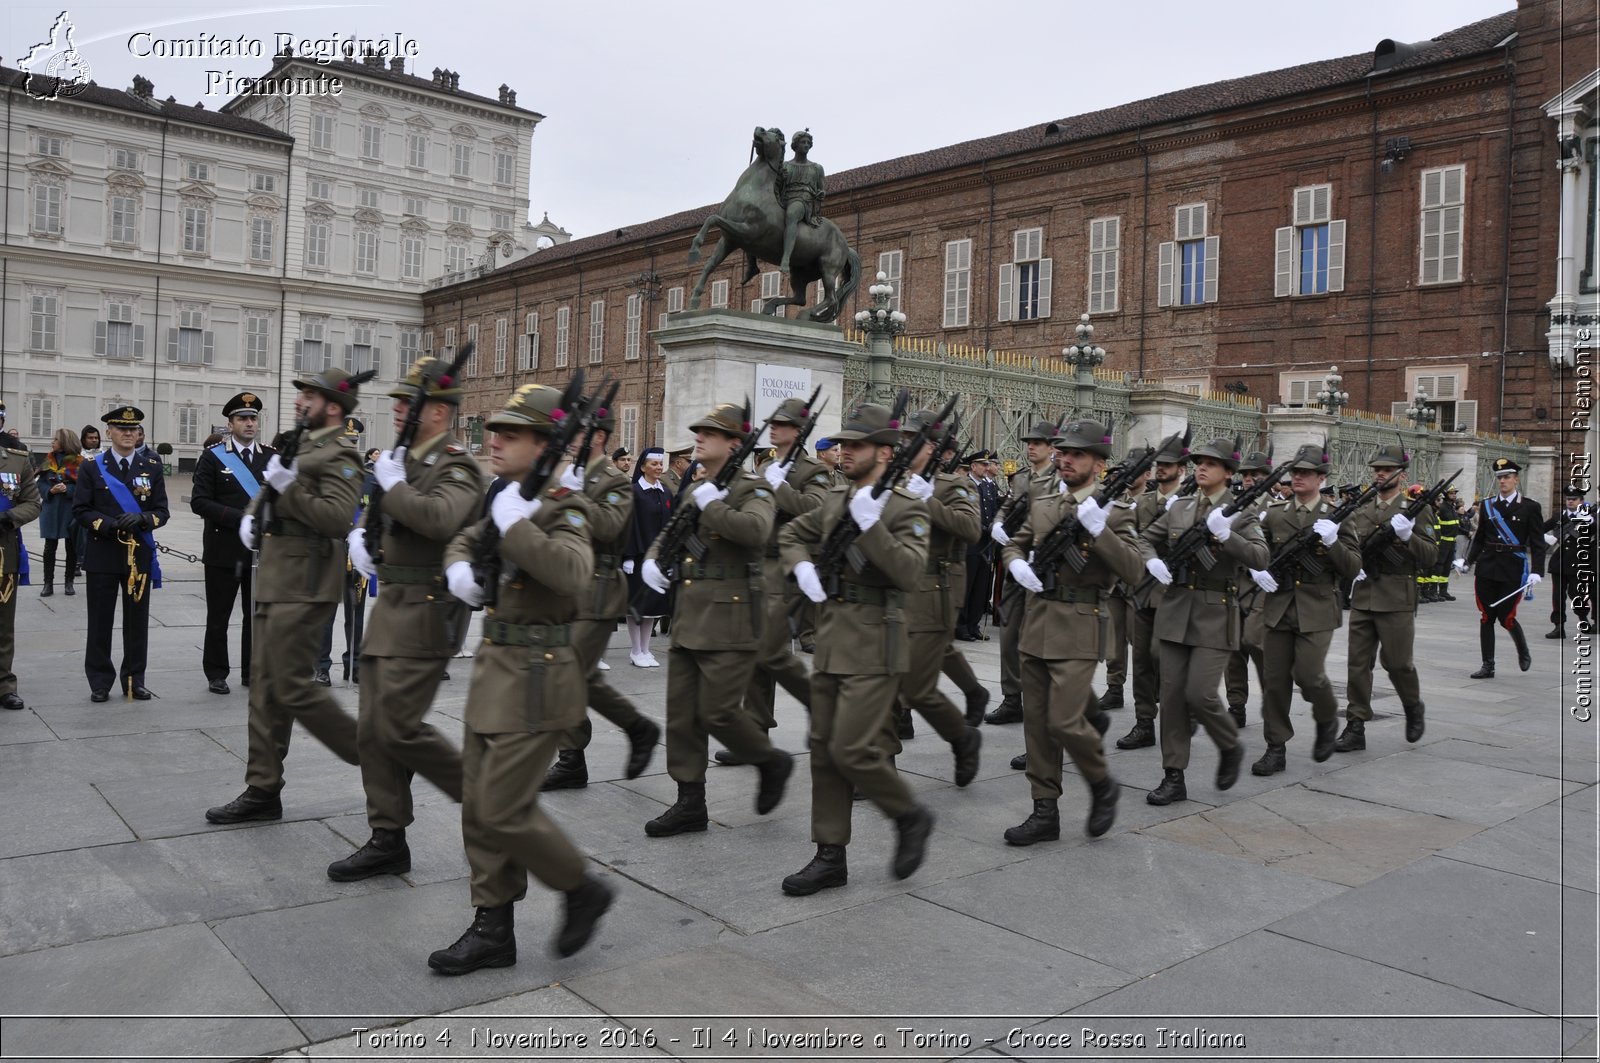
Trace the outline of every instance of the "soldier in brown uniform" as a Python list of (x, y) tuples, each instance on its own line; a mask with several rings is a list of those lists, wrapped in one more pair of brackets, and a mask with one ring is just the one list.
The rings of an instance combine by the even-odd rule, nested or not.
[(0, 402), (0, 709), (21, 710), (26, 707), (17, 692), (17, 679), (13, 669), (15, 638), (16, 590), (25, 572), (21, 567), (26, 560), (26, 548), (20, 530), (21, 526), (37, 519), (42, 508), (42, 497), (37, 486), (36, 474), (27, 452), (13, 433), (4, 430), (4, 404)]
[[(379, 596), (365, 625), (361, 654), (358, 745), (371, 839), (352, 855), (328, 866), (329, 877), (343, 882), (410, 870), (410, 857), (404, 831), (412, 821), (411, 778), (418, 773), (458, 802), (462, 793), (461, 753), (424, 719), (450, 660), (465, 636), (467, 607), (446, 592), (441, 568), (446, 546), (482, 507), (483, 485), (478, 463), (449, 431), (462, 393), (457, 382), (434, 381), (421, 414), (415, 445), (399, 455), (387, 450), (375, 461), (374, 476), (384, 492), (380, 563), (367, 553), (361, 527), (348, 535), (353, 566), (379, 582)], [(399, 432), (422, 379), (436, 376), (437, 360), (425, 357), (413, 365), (405, 382), (392, 392), (395, 430)]]
[(444, 560), (450, 593), (471, 605), (484, 601), (473, 567), (489, 523), (500, 533), (497, 603), (486, 612), (464, 715), (462, 829), (476, 919), (453, 945), (430, 954), (428, 965), (442, 974), (459, 975), (485, 967), (505, 967), (516, 963), (513, 905), (526, 894), (528, 873), (565, 896), (565, 922), (551, 944), (557, 956), (568, 957), (583, 947), (615, 897), (613, 889), (586, 872), (584, 857), (537, 803), (542, 781), (563, 736), (584, 719), (586, 675), (593, 669), (573, 644), (573, 619), (580, 611), (579, 599), (594, 594), (590, 507), (584, 493), (566, 484), (547, 484), (539, 497), (524, 499), (517, 487), (551, 441), (560, 392), (538, 385), (523, 385), (484, 426), (494, 432), (489, 445), (492, 470), (498, 477), (486, 517), (467, 526), (449, 545)]
[[(823, 506), (787, 524), (780, 533), (781, 561), (804, 594), (819, 606), (809, 741), (812, 782), (812, 834), (818, 853), (803, 870), (784, 879), (782, 889), (790, 895), (805, 895), (847, 883), (846, 847), (851, 839), (852, 792), (858, 792), (894, 821), (899, 835), (891, 872), (906, 879), (921, 865), (934, 821), (933, 813), (915, 801), (882, 745), (902, 676), (910, 666), (910, 640), (906, 631), (905, 599), (915, 592), (926, 568), (929, 521), (925, 503), (901, 489), (872, 495), (901, 436), (885, 407), (864, 403), (852, 411), (835, 437), (843, 451), (839, 468), (850, 483), (833, 488)], [(831, 587), (824, 587), (812, 557), (841, 521), (852, 521), (861, 531), (855, 542), (862, 567), (846, 564)]]
[(1335, 507), (1323, 498), (1320, 491), (1330, 467), (1328, 454), (1317, 444), (1301, 446), (1290, 466), (1292, 497), (1269, 505), (1262, 529), (1271, 553), (1310, 530), (1318, 541), (1282, 572), (1253, 569), (1250, 577), (1267, 594), (1252, 612), (1261, 616), (1264, 627), (1265, 672), (1262, 682), (1262, 715), (1267, 749), (1251, 770), (1254, 775), (1267, 776), (1286, 770), (1286, 745), (1294, 732), (1288, 715), (1295, 685), (1312, 708), (1316, 731), (1312, 755), (1319, 764), (1332, 756), (1337, 732), (1337, 700), (1324, 668), (1333, 633), (1343, 623), (1337, 580), (1354, 575), (1361, 567), (1355, 532), (1327, 518)]
[[(1032, 596), (1021, 639), (1028, 777), (1034, 810), (1023, 823), (1004, 832), (1007, 843), (1022, 846), (1060, 838), (1058, 803), (1061, 792), (1062, 752), (1066, 750), (1090, 787), (1091, 808), (1085, 829), (1092, 838), (1110, 830), (1120, 790), (1107, 768), (1102, 741), (1103, 727), (1091, 722), (1092, 715), (1105, 716), (1091, 687), (1095, 669), (1107, 654), (1110, 630), (1109, 599), (1117, 580), (1136, 581), (1142, 568), (1131, 508), (1116, 506), (1101, 508), (1092, 496), (1111, 450), (1111, 431), (1096, 421), (1080, 420), (1065, 425), (1055, 444), (1062, 453), (1060, 490), (1033, 503), (1026, 524), (1001, 553), (1009, 574)], [(1082, 527), (1073, 546), (1087, 561), (1080, 572), (1064, 559), (1045, 572), (1035, 571), (1027, 558), (1067, 518), (1075, 518)]]
[(1372, 718), (1371, 695), (1374, 662), (1381, 662), (1401, 702), (1406, 718), (1406, 740), (1414, 743), (1423, 736), (1425, 707), (1420, 695), (1420, 681), (1412, 658), (1418, 593), (1416, 575), (1430, 572), (1437, 559), (1431, 508), (1424, 509), (1414, 522), (1404, 517), (1407, 455), (1396, 445), (1383, 445), (1368, 463), (1380, 488), (1376, 496), (1351, 515), (1345, 526), (1353, 531), (1363, 552), (1371, 536), (1386, 524), (1393, 529), (1398, 543), (1369, 567), (1364, 556), (1352, 590), (1347, 647), (1347, 692), (1346, 725), (1334, 744), (1336, 753), (1365, 750), (1364, 723)]
[[(1163, 596), (1163, 587), (1158, 583), (1148, 590), (1146, 597), (1134, 600), (1130, 628), (1130, 654), (1135, 713), (1135, 721), (1128, 733), (1116, 741), (1117, 748), (1125, 750), (1154, 746), (1160, 687), (1160, 659), (1154, 632), (1155, 615)], [(1184, 466), (1189, 460), (1189, 451), (1178, 441), (1174, 441), (1157, 455), (1152, 474), (1153, 487), (1136, 497), (1134, 509), (1136, 530), (1140, 535), (1175, 502)]]
[[(1098, 702), (1100, 710), (1121, 709), (1125, 704), (1124, 692), (1130, 657), (1129, 648), (1132, 636), (1135, 610), (1130, 586), (1119, 579), (1112, 591), (1108, 602), (1110, 617), (1110, 647), (1107, 654), (1107, 685)], [(1132, 514), (1150, 476), (1148, 470), (1132, 484), (1122, 498), (1114, 500), (1112, 505), (1127, 509)], [(1138, 462), (1149, 451), (1148, 447), (1135, 447), (1122, 458), (1124, 462)]]
[[(1020, 656), (1018, 646), (1028, 600), (1013, 583), (1006, 586), (1003, 600), (1004, 612), (1001, 636), (1001, 703), (986, 715), (985, 722), (993, 725), (1020, 722), (1024, 719)], [(1010, 499), (1026, 494), (1029, 506), (1040, 497), (1056, 490), (1058, 479), (1051, 440), (1057, 435), (1057, 426), (1049, 421), (1038, 421), (1023, 437), (1028, 465), (1013, 474), (1010, 480)], [(997, 519), (990, 527), (991, 540), (1002, 549), (1010, 541), (1001, 521)]]
[[(608, 410), (600, 417), (588, 453), (576, 456), (562, 476), (561, 485), (589, 500), (589, 528), (594, 554), (593, 585), (581, 596), (573, 626), (573, 645), (587, 676), (587, 705), (626, 733), (631, 747), (624, 770), (626, 778), (635, 778), (647, 768), (660, 737), (660, 728), (606, 681), (599, 666), (619, 620), (627, 613), (628, 585), (621, 566), (633, 516), (633, 488), (628, 478), (605, 454), (614, 423), (614, 414)], [(545, 790), (584, 788), (588, 781), (585, 751), (592, 738), (593, 726), (587, 716), (564, 737), (557, 761), (542, 784)]]
[[(1263, 647), (1265, 632), (1261, 601), (1258, 597), (1248, 602), (1242, 602), (1241, 645), (1229, 658), (1225, 673), (1225, 691), (1228, 710), (1241, 730), (1246, 724), (1246, 708), (1249, 695), (1249, 670), (1253, 661), (1259, 683), (1264, 683)], [(1241, 487), (1247, 490), (1272, 471), (1272, 458), (1264, 451), (1252, 451), (1243, 456), (1238, 471)], [(1264, 496), (1256, 505), (1258, 516), (1265, 513), (1271, 496)]]
[[(684, 504), (699, 506), (698, 535), (708, 548), (701, 559), (675, 558), (671, 569), (679, 583), (669, 658), (666, 725), (668, 772), (678, 785), (678, 799), (665, 813), (646, 823), (646, 834), (654, 838), (707, 829), (709, 818), (704, 797), (709, 735), (717, 738), (742, 762), (755, 765), (761, 775), (755, 810), (764, 815), (778, 806), (794, 764), (790, 754), (776, 747), (741, 704), (758, 657), (767, 607), (761, 560), (774, 520), (772, 490), (760, 476), (737, 472), (725, 490), (713, 482), (752, 429), (741, 407), (723, 403), (689, 426), (696, 435), (696, 456), (705, 477), (688, 491)], [(643, 581), (661, 594), (671, 585), (659, 562), (659, 538), (640, 567)]]
[[(358, 387), (343, 370), (332, 369), (297, 380), (296, 415), (309, 425), (288, 465), (276, 454), (270, 458), (263, 474), (278, 494), (265, 515), (255, 587), (254, 644), (266, 651), (256, 656), (249, 696), (246, 789), (237, 799), (206, 811), (207, 821), (220, 824), (281, 819), (284, 764), (296, 720), (348, 764), (357, 764), (357, 724), (313, 677), (323, 635), (335, 614), (346, 580), (346, 539), (364, 473), (355, 443), (344, 432), (344, 419), (358, 402)], [(245, 551), (253, 550), (265, 492), (260, 492), (249, 504), (237, 530)]]
[[(1224, 709), (1218, 693), (1228, 654), (1240, 646), (1238, 582), (1248, 568), (1263, 569), (1269, 559), (1256, 509), (1241, 510), (1230, 518), (1223, 509), (1228, 500), (1227, 482), (1240, 457), (1230, 441), (1218, 439), (1192, 452), (1198, 493), (1182, 499), (1155, 519), (1140, 537), (1140, 550), (1150, 574), (1166, 589), (1156, 613), (1153, 633), (1159, 644), (1161, 677), (1160, 712), (1164, 781), (1146, 796), (1150, 804), (1162, 805), (1187, 798), (1184, 775), (1190, 756), (1191, 716), (1197, 717), (1221, 751), (1215, 780), (1219, 791), (1232, 788), (1244, 753), (1233, 718)], [(1208, 570), (1193, 554), (1173, 573), (1162, 556), (1190, 527), (1205, 527), (1215, 564)]]

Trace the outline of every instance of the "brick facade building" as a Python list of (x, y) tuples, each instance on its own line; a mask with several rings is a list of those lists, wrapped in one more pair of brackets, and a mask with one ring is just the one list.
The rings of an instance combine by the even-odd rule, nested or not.
[[(1503, 431), (1555, 446), (1557, 397), (1572, 392), (1571, 346), (1579, 328), (1594, 317), (1594, 212), (1596, 4), (1525, 0), (1514, 10), (1413, 45), (1384, 40), (1373, 52), (1226, 81), (830, 175), (825, 210), (858, 249), (867, 275), (883, 269), (902, 292), (910, 336), (1058, 357), (1081, 311), (1091, 313), (1110, 368), (1176, 383), (1246, 392), (1271, 404), (1308, 404), (1331, 364), (1339, 366), (1354, 407), (1388, 412), (1421, 388), (1439, 408), (1441, 430)], [(685, 262), (690, 237), (712, 208), (704, 207), (551, 248), (484, 277), (428, 292), (425, 322), (437, 350), (475, 334), (481, 350), (463, 417), (485, 416), (520, 382), (559, 382), (577, 365), (622, 376), (620, 443), (634, 447), (655, 440), (664, 372), (647, 334), (666, 313), (685, 308), (699, 271)], [(705, 304), (744, 309), (777, 291), (776, 272), (741, 286), (732, 262), (713, 275)], [(843, 321), (867, 299), (864, 285)]]

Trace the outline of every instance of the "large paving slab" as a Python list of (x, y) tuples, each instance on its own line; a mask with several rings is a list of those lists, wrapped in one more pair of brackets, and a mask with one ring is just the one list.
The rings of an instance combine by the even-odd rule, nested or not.
[(132, 840), (134, 833), (101, 794), (87, 782), (66, 782), (5, 787), (0, 793), (6, 812), (6, 829), (0, 833), (0, 859), (110, 844)]
[[(148, 839), (249, 828), (261, 825), (254, 821), (243, 824), (219, 825), (208, 823), (203, 816), (207, 808), (226, 803), (241, 793), (245, 787), (244, 766), (236, 761), (231, 767), (101, 783), (96, 788), (139, 837)], [(280, 794), (285, 822), (315, 820), (364, 809), (365, 801), (357, 768), (340, 762), (309, 764), (292, 749), (284, 789)]]
[(1591, 786), (1562, 800), (1530, 811), (1439, 852), (1440, 856), (1523, 875), (1582, 890), (1596, 893), (1597, 847), (1595, 801), (1596, 787)]
[(1578, 788), (1577, 784), (1433, 755), (1426, 750), (1409, 750), (1307, 781), (1310, 788), (1353, 798), (1487, 826), (1491, 826), (1560, 797)]

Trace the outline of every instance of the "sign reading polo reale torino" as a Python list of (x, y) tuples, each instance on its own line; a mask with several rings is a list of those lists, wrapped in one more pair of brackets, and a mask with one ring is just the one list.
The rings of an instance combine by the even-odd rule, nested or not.
[(807, 368), (759, 363), (755, 366), (755, 383), (752, 395), (752, 413), (754, 423), (759, 424), (764, 421), (784, 399), (795, 397), (804, 399), (810, 396), (813, 388), (811, 370)]

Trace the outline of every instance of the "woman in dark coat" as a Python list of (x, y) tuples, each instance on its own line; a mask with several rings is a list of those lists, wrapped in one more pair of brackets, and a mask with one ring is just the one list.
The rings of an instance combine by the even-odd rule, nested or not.
[(623, 568), (628, 577), (630, 608), (626, 619), (630, 637), (632, 663), (638, 667), (660, 667), (659, 663), (650, 652), (649, 641), (655, 619), (668, 614), (668, 598), (645, 585), (638, 570), (651, 545), (668, 519), (672, 500), (664, 483), (665, 455), (661, 449), (653, 447), (641, 453), (633, 483), (634, 501), (631, 532), (624, 554)]
[(79, 555), (76, 530), (72, 509), (79, 469), (83, 458), (79, 436), (68, 428), (60, 428), (54, 435), (52, 445), (38, 474), (38, 483), (43, 499), (39, 522), (39, 533), (44, 542), (45, 579), (40, 597), (53, 596), (58, 540), (66, 540), (64, 580), (66, 596), (75, 596), (74, 584)]

